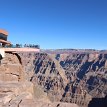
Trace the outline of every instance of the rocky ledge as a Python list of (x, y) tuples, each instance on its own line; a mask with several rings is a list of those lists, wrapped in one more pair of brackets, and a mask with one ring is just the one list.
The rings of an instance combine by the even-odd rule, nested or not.
[[(2, 59), (0, 59), (0, 94), (0, 107), (79, 107), (75, 104), (67, 103), (63, 103), (56, 101), (58, 102), (52, 102), (49, 98), (48, 96), (40, 86), (39, 84), (34, 84), (31, 82), (33, 75), (35, 75), (34, 71), (35, 65), (33, 63), (35, 59), (35, 55), (34, 57), (32, 56), (31, 58), (30, 54), (26, 53), (28, 54), (20, 53), (21, 54), (15, 53), (6, 53), (6, 56)], [(24, 54), (24, 58), (23, 56)]]

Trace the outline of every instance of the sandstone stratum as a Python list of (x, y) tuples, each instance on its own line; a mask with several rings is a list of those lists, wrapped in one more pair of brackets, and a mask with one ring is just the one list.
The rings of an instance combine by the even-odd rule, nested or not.
[(105, 98), (107, 94), (107, 54), (105, 51), (85, 50), (86, 51), (80, 50), (53, 50), (43, 50), (39, 53), (29, 52), (23, 53), (25, 52), (11, 53), (6, 53), (5, 57), (2, 59), (0, 59), (0, 107), (92, 107), (89, 104), (93, 98)]

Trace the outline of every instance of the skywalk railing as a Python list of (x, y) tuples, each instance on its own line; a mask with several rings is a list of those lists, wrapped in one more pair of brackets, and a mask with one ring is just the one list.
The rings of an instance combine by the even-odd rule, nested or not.
[(19, 44), (14, 44), (16, 45), (10, 44), (12, 45), (6, 45), (4, 46), (0, 45), (0, 48), (26, 48), (24, 47), (29, 48), (35, 48), (40, 49), (40, 45), (30, 44), (23, 44), (25, 45)]

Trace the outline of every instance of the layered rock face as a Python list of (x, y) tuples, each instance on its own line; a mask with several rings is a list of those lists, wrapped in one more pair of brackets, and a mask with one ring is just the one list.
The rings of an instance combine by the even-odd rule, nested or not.
[(10, 54), (6, 54), (6, 57), (1, 60), (0, 71), (0, 80), (3, 81), (7, 82), (6, 81), (8, 82), (9, 81), (23, 81), (24, 78), (23, 69), (18, 58), (17, 58), (15, 54), (14, 55)]
[(69, 78), (70, 84), (77, 84), (75, 85), (76, 89), (75, 92), (80, 93), (78, 87), (82, 89), (87, 91), (92, 97), (105, 97), (103, 96), (107, 95), (107, 69), (106, 65), (107, 61), (107, 54), (102, 54), (94, 53), (96, 54), (92, 53), (94, 54), (76, 54), (68, 55), (66, 59), (63, 62), (61, 59), (60, 63), (65, 70), (68, 80)]
[[(2, 59), (1, 58), (0, 73), (0, 105), (3, 107), (77, 107), (76, 103), (77, 104), (81, 107), (88, 107), (89, 101), (93, 98), (104, 98), (107, 94), (107, 54), (103, 52), (74, 52), (68, 53), (68, 50), (67, 52), (51, 53), (13, 53), (15, 54), (10, 53), (6, 53), (6, 57)], [(74, 103), (76, 104), (71, 104)]]
[(22, 100), (23, 99), (32, 99), (33, 97), (33, 84), (25, 80), (25, 78), (22, 65), (21, 65), (20, 61), (17, 56), (16, 54), (8, 53), (6, 53), (6, 58), (5, 56), (2, 60), (1, 58), (0, 73), (0, 107), (18, 107)]
[[(26, 55), (30, 57), (29, 58), (27, 57), (29, 59), (25, 60), (22, 61), (23, 65), (28, 65), (29, 65), (29, 61), (30, 62), (31, 66), (34, 66), (30, 68), (33, 68), (29, 70), (28, 71), (27, 66), (25, 68), (25, 72), (29, 72), (29, 73), (27, 73), (31, 75), (28, 75), (30, 79), (30, 82), (31, 80), (34, 84), (38, 84), (44, 91), (48, 93), (48, 94), (49, 96), (52, 100), (53, 96), (52, 98), (51, 95), (49, 95), (50, 94), (52, 94), (51, 89), (55, 91), (52, 92), (54, 92), (53, 94), (55, 95), (55, 92), (57, 94), (59, 90), (59, 93), (62, 93), (61, 95), (56, 95), (60, 97), (59, 99), (62, 99), (61, 98), (63, 93), (64, 91), (64, 84), (63, 80), (58, 71), (58, 70), (55, 69), (55, 64), (51, 58), (47, 54), (41, 53), (36, 53), (38, 54), (31, 53), (33, 54), (20, 54), (21, 57), (25, 57)], [(35, 59), (31, 60), (31, 58), (32, 57)], [(30, 72), (31, 71), (31, 72), (34, 71), (34, 73), (30, 73)], [(33, 61), (33, 64), (31, 64), (32, 63)], [(59, 100), (57, 100), (59, 101), (61, 100)]]
[(106, 53), (94, 52), (84, 52), (76, 53), (72, 52), (74, 53), (62, 53), (56, 54), (50, 53), (52, 54), (41, 53), (33, 54), (33, 59), (34, 57), (32, 64), (34, 65), (31, 71), (34, 70), (35, 73), (33, 74), (32, 75), (30, 80), (35, 84), (38, 84), (47, 94), (51, 101), (55, 102), (57, 101), (66, 102), (75, 103), (83, 107), (87, 107), (89, 102), (92, 98), (101, 98), (106, 96), (107, 94), (107, 55)]
[(57, 102), (53, 103), (50, 101), (46, 93), (45, 94), (43, 90), (38, 84), (32, 85), (34, 84), (29, 81), (33, 78), (31, 78), (34, 74), (34, 67), (35, 67), (33, 63), (35, 60), (35, 58), (33, 56), (36, 54), (23, 53), (25, 54), (19, 53), (21, 54), (13, 53), (6, 53), (6, 57), (5, 57), (2, 59), (0, 59), (1, 63), (0, 68), (0, 107), (72, 107), (79, 107), (75, 104), (70, 104)]

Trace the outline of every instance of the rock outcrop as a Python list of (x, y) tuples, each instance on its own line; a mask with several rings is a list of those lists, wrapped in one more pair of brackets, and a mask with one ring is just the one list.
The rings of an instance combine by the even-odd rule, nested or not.
[(103, 97), (105, 98), (93, 98), (88, 105), (88, 107), (107, 107), (107, 96)]
[(18, 107), (22, 100), (23, 99), (32, 99), (33, 97), (33, 85), (32, 83), (25, 80), (25, 78), (22, 65), (21, 65), (20, 61), (16, 55), (17, 54), (7, 53), (6, 52), (6, 57), (5, 57), (1, 60), (0, 71), (0, 105), (3, 107)]
[[(33, 71), (34, 71), (35, 65), (34, 67), (35, 58), (35, 54), (23, 53), (25, 54), (19, 53), (21, 54), (13, 53), (6, 53), (6, 57), (5, 57), (2, 59), (0, 59), (1, 63), (0, 68), (0, 107), (72, 107), (79, 107), (75, 104), (72, 104), (57, 102), (52, 103), (45, 92), (44, 91), (38, 84), (33, 85), (33, 83), (31, 82), (29, 82), (35, 78), (30, 78), (33, 77), (35, 75)], [(24, 54), (24, 58), (22, 58), (23, 56)]]

